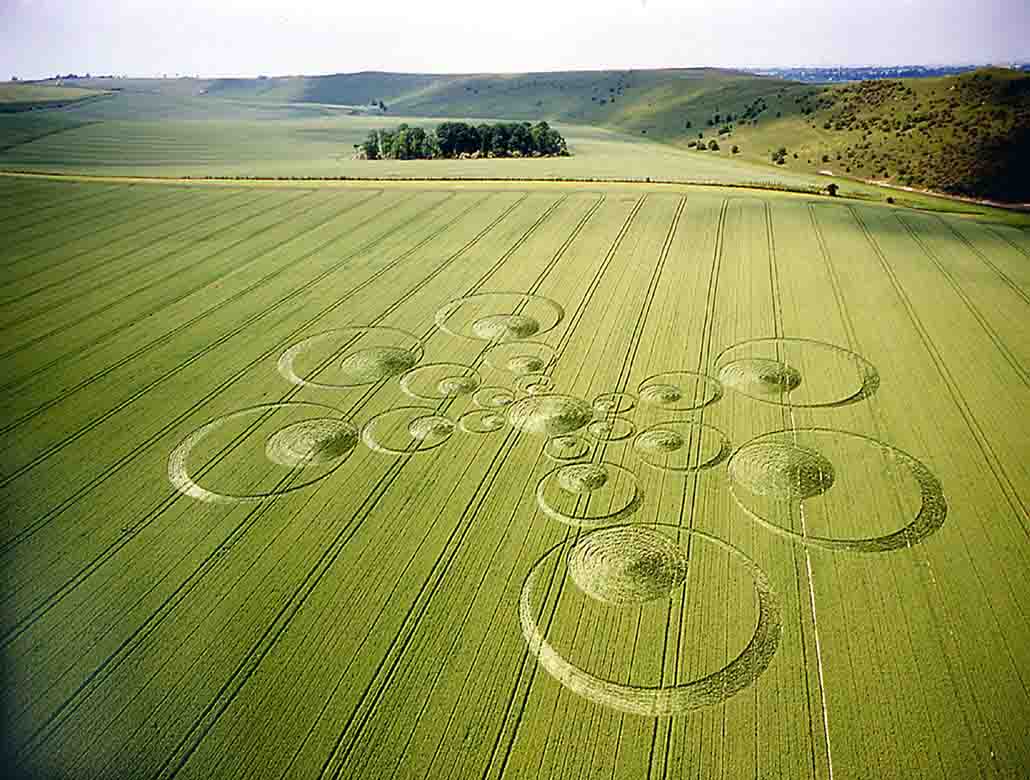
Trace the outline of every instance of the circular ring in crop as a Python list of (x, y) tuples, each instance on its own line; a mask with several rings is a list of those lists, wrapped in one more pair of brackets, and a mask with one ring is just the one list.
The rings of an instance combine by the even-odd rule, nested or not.
[[(810, 428), (766, 433), (741, 445), (728, 460), (731, 494), (742, 509), (768, 530), (799, 542), (824, 549), (868, 553), (883, 552), (915, 545), (937, 531), (944, 523), (948, 509), (940, 482), (922, 462), (902, 451), (877, 440), (857, 434), (825, 428)], [(875, 533), (862, 533), (863, 524), (876, 523)], [(903, 524), (897, 528), (899, 516)]]
[[(646, 716), (668, 716), (718, 704), (750, 686), (768, 668), (776, 652), (783, 631), (779, 599), (768, 577), (747, 555), (718, 537), (669, 525), (660, 525), (634, 532), (625, 540), (623, 526), (600, 529), (577, 541), (562, 542), (546, 552), (531, 569), (521, 589), (519, 608), (520, 627), (529, 649), (543, 668), (563, 686), (594, 703), (624, 712)], [(555, 648), (553, 639), (537, 621), (539, 593), (548, 580), (548, 572), (564, 570), (590, 596), (628, 608), (641, 608), (640, 603), (669, 596), (683, 582), (685, 553), (670, 533), (685, 535), (697, 546), (721, 550), (751, 577), (759, 615), (752, 636), (742, 651), (725, 666), (709, 674), (686, 682), (652, 686), (626, 684), (597, 675), (572, 662)], [(596, 555), (585, 556), (583, 546), (599, 547), (611, 561), (599, 562)], [(664, 540), (654, 539), (652, 535), (663, 532)]]
[(715, 426), (690, 420), (674, 420), (657, 424), (639, 432), (634, 441), (634, 450), (647, 465), (661, 470), (680, 472), (694, 472), (713, 468), (723, 462), (730, 453), (730, 443), (726, 434)]
[(723, 388), (719, 381), (706, 374), (692, 371), (670, 371), (651, 376), (643, 380), (638, 387), (639, 398), (642, 403), (669, 411), (688, 411), (700, 409), (718, 401), (723, 396)]
[(283, 352), (278, 361), (278, 372), (292, 384), (330, 390), (342, 389), (371, 384), (402, 374), (415, 366), (423, 357), (423, 347), (418, 337), (405, 331), (392, 328), (353, 326), (325, 331), (307, 338), (293, 345)]
[(547, 517), (572, 526), (596, 526), (618, 522), (636, 512), (642, 504), (644, 494), (635, 475), (626, 468), (607, 462), (585, 462), (564, 465), (544, 475), (538, 483), (536, 490), (537, 504)]
[(404, 393), (417, 400), (430, 401), (437, 401), (455, 398), (462, 395), (471, 395), (479, 389), (482, 383), (481, 377), (474, 368), (461, 364), (441, 362), (421, 365), (413, 368), (402, 375), (400, 379), (400, 386)]
[(586, 432), (588, 436), (597, 441), (604, 442), (616, 442), (626, 440), (636, 432), (635, 423), (623, 417), (607, 417), (591, 422), (587, 427)]
[(397, 407), (371, 418), (361, 429), (361, 439), (371, 450), (390, 455), (405, 455), (426, 452), (442, 445), (451, 437), (456, 426), (450, 418), (439, 414), (434, 407), (418, 406)]
[(338, 410), (319, 404), (294, 402), (255, 406), (213, 419), (188, 434), (170, 453), (167, 466), (169, 481), (180, 493), (206, 503), (231, 503), (260, 500), (300, 489), (325, 478), (344, 462), (358, 442), (358, 429), (348, 420), (341, 418)]
[(716, 359), (718, 376), (722, 384), (752, 399), (779, 405), (799, 407), (837, 407), (857, 402), (874, 394), (880, 385), (880, 374), (870, 362), (853, 351), (828, 343), (809, 339), (776, 337), (749, 340), (727, 347)]
[(551, 331), (564, 317), (564, 311), (558, 303), (545, 297), (522, 292), (486, 292), (472, 295), (450, 301), (438, 310), (435, 316), (436, 325), (449, 335), (488, 341), (520, 341)]
[(485, 363), (492, 368), (520, 376), (542, 373), (553, 362), (556, 353), (554, 348), (542, 342), (528, 341), (508, 341), (496, 344), (488, 349), (484, 354), (483, 358)]

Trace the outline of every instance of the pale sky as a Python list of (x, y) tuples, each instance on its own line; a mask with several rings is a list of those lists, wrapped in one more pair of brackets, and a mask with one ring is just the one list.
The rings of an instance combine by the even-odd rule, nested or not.
[(40, 78), (57, 73), (229, 76), (312, 74), (374, 70), (418, 72), (519, 72), (539, 70), (713, 66), (751, 66), (978, 63), (1030, 60), (1030, 2), (1023, 0), (649, 0), (291, 0), (287, 2), (259, 0), (0, 0), (0, 77)]

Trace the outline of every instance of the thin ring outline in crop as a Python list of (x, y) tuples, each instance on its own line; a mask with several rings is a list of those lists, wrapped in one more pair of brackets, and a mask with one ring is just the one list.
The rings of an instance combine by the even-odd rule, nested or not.
[(719, 670), (690, 682), (666, 686), (634, 686), (605, 679), (577, 666), (562, 656), (547, 640), (534, 617), (533, 599), (537, 579), (549, 559), (571, 545), (571, 541), (562, 542), (549, 549), (532, 567), (522, 587), (519, 606), (520, 626), (529, 651), (549, 674), (572, 692), (598, 704), (631, 714), (653, 717), (674, 715), (720, 703), (747, 688), (767, 669), (776, 653), (782, 633), (782, 620), (778, 596), (765, 572), (743, 552), (721, 539), (703, 532), (665, 524), (658, 524), (652, 527), (671, 529), (691, 536), (694, 540), (713, 544), (730, 553), (752, 576), (758, 607), (758, 618), (752, 637), (740, 654)]
[(507, 425), (507, 418), (503, 411), (487, 408), (478, 408), (467, 411), (458, 418), (458, 426), (461, 431), (471, 434), (487, 434), (499, 431)]
[[(545, 457), (555, 462), (565, 464), (584, 458), (589, 454), (591, 445), (583, 436), (573, 433), (556, 436), (548, 439), (543, 450)], [(568, 449), (567, 453), (561, 453), (560, 446)]]
[[(643, 403), (659, 407), (668, 411), (695, 411), (713, 404), (721, 399), (724, 392), (722, 384), (719, 380), (705, 373), (687, 370), (677, 370), (664, 372), (650, 376), (641, 381), (638, 386), (638, 398)], [(676, 400), (665, 402), (658, 400), (657, 393), (649, 393), (649, 389), (666, 388), (679, 392), (680, 384), (676, 380), (681, 381), (686, 378), (696, 386), (688, 392), (681, 392)], [(705, 387), (701, 399), (694, 398), (697, 383)]]
[[(721, 373), (725, 356), (733, 350), (765, 344), (774, 345), (792, 345), (828, 350), (848, 357), (854, 361), (859, 377), (859, 388), (844, 397), (815, 402), (799, 402), (793, 399), (780, 400), (745, 392), (730, 385), (734, 391), (754, 400), (780, 406), (789, 406), (799, 408), (836, 408), (859, 402), (875, 394), (880, 385), (880, 374), (873, 364), (861, 355), (851, 350), (831, 343), (813, 339), (790, 337), (765, 337), (746, 340), (729, 346), (722, 350), (716, 358), (717, 373)], [(733, 360), (725, 365), (732, 365)]]
[[(169, 454), (167, 470), (169, 480), (175, 489), (184, 495), (205, 503), (228, 504), (262, 500), (304, 488), (327, 477), (346, 460), (349, 454), (342, 456), (338, 462), (324, 472), (303, 481), (278, 490), (244, 494), (222, 493), (204, 488), (190, 476), (187, 462), (190, 453), (197, 444), (212, 432), (235, 419), (256, 414), (273, 413), (280, 410), (303, 408), (316, 410), (324, 416), (328, 413), (338, 416), (342, 414), (339, 410), (320, 404), (305, 402), (286, 402), (253, 406), (210, 420), (187, 435)], [(357, 428), (343, 417), (338, 417), (340, 422), (354, 427), (355, 439), (358, 434)]]
[[(493, 291), (477, 293), (452, 300), (440, 307), (437, 311), (434, 318), (438, 328), (444, 332), (456, 337), (489, 341), (503, 341), (507, 339), (485, 339), (473, 333), (462, 332), (465, 328), (490, 317), (500, 316), (521, 317), (528, 316), (519, 313), (527, 306), (537, 301), (546, 309), (551, 311), (553, 322), (541, 324), (525, 337), (511, 340), (524, 340), (530, 336), (536, 336), (550, 331), (564, 319), (565, 313), (560, 304), (549, 298), (531, 293), (512, 291)], [(455, 328), (448, 324), (450, 317), (461, 308), (464, 303), (475, 300), (488, 300), (491, 296), (499, 299), (508, 298), (508, 305), (497, 304), (495, 311), (480, 313), (474, 321), (467, 322), (459, 320), (462, 324)]]
[(629, 393), (616, 391), (599, 394), (592, 400), (592, 406), (597, 413), (607, 416), (614, 416), (626, 414), (634, 410), (637, 403), (637, 397)]
[[(573, 527), (594, 527), (617, 523), (637, 512), (643, 503), (644, 492), (633, 471), (616, 464), (602, 461), (595, 464), (606, 468), (610, 473), (630, 479), (633, 489), (632, 495), (620, 506), (598, 514), (568, 514), (552, 506), (548, 500), (546, 493), (551, 483), (556, 481), (563, 470), (580, 464), (566, 464), (548, 472), (538, 481), (535, 493), (538, 507), (549, 518)], [(589, 506), (589, 499), (585, 504)]]
[[(487, 349), (482, 359), (491, 368), (520, 376), (543, 373), (555, 359), (556, 351), (554, 347), (543, 342), (524, 340), (520, 341), (504, 341), (496, 343)], [(512, 367), (511, 362), (518, 358), (531, 358), (539, 362), (522, 370)], [(518, 354), (520, 350), (527, 354)]]
[(600, 419), (594, 420), (586, 426), (586, 435), (598, 442), (607, 443), (618, 443), (630, 438), (636, 433), (636, 425), (630, 420), (621, 416), (607, 416)]
[[(482, 408), (491, 409), (502, 409), (514, 403), (516, 399), (515, 394), (512, 390), (498, 386), (481, 386), (473, 395), (473, 403)], [(496, 399), (504, 399), (502, 402)]]
[(555, 385), (554, 379), (550, 375), (543, 373), (521, 375), (514, 383), (517, 392), (529, 396), (533, 396), (551, 393), (554, 389)]
[(737, 483), (730, 478), (730, 492), (738, 506), (750, 517), (767, 529), (781, 536), (811, 546), (830, 550), (866, 553), (879, 553), (909, 547), (921, 542), (941, 528), (947, 516), (948, 508), (941, 483), (925, 464), (906, 452), (871, 437), (830, 428), (805, 428), (801, 429), (773, 431), (756, 437), (742, 444), (731, 456), (728, 465), (731, 471), (734, 459), (748, 446), (776, 436), (788, 436), (793, 438), (796, 434), (821, 433), (846, 437), (866, 442), (887, 452), (906, 466), (919, 487), (921, 504), (915, 518), (898, 530), (881, 536), (852, 539), (845, 539), (799, 533), (776, 524), (749, 508), (740, 497)]
[[(482, 386), (482, 378), (476, 369), (467, 365), (448, 362), (436, 362), (415, 366), (401, 375), (399, 381), (400, 387), (405, 394), (416, 400), (433, 402), (446, 400), (462, 395), (474, 395)], [(436, 371), (442, 372), (431, 391), (427, 392), (412, 386), (425, 374), (430, 374)], [(440, 385), (449, 380), (466, 380), (470, 381), (468, 387), (451, 391), (440, 389)]]
[[(375, 436), (375, 427), (383, 422), (384, 418), (397, 415), (402, 416), (407, 413), (410, 417), (407, 422), (410, 430), (411, 424), (420, 420), (434, 418), (443, 418), (435, 407), (421, 406), (405, 406), (392, 408), (373, 417), (366, 422), (362, 428), (360, 434), (362, 442), (370, 449), (383, 454), (394, 455), (404, 455), (424, 453), (434, 449), (446, 443), (452, 436), (455, 424), (447, 418), (451, 425), (450, 432), (439, 441), (427, 446), (420, 446), (403, 448), (399, 447), (391, 447), (377, 440)], [(418, 441), (413, 436), (410, 441)]]
[[(650, 467), (665, 471), (685, 473), (692, 473), (715, 468), (728, 458), (731, 452), (731, 443), (726, 433), (714, 425), (689, 419), (687, 420), (671, 420), (653, 425), (639, 432), (634, 439), (634, 449), (643, 462)], [(695, 430), (700, 436), (709, 431), (718, 437), (719, 447), (715, 454), (694, 465), (690, 465), (689, 460), (686, 466), (670, 466), (657, 461), (658, 453), (649, 452), (644, 443), (648, 438), (660, 433), (669, 433), (678, 437), (681, 441), (681, 447), (667, 451), (669, 455), (681, 448), (692, 448), (694, 432), (688, 430), (685, 437), (675, 429), (684, 427)]]
[[(350, 326), (323, 331), (306, 338), (287, 348), (280, 356), (277, 366), (279, 373), (290, 383), (298, 386), (329, 390), (337, 390), (368, 385), (410, 369), (422, 359), (424, 350), (421, 340), (413, 334), (399, 329), (382, 326)], [(406, 341), (410, 344), (405, 348), (397, 347), (402, 352), (408, 352), (412, 355), (406, 365), (398, 371), (384, 372), (382, 376), (366, 381), (333, 384), (308, 380), (297, 375), (294, 365), (297, 358), (316, 344), (346, 333), (352, 334), (351, 339), (369, 333), (388, 334), (397, 338), (400, 343)], [(346, 352), (334, 359), (334, 364), (339, 365), (350, 356), (359, 353), (360, 349)], [(341, 341), (346, 342), (349, 338), (343, 337)]]

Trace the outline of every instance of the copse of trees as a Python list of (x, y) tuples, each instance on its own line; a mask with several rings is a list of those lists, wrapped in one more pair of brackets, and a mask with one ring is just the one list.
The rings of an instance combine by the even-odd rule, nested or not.
[(522, 157), (565, 156), (569, 155), (565, 139), (544, 120), (533, 125), (527, 122), (471, 125), (463, 122), (445, 122), (440, 124), (434, 132), (428, 133), (421, 128), (413, 128), (403, 123), (395, 130), (377, 130), (370, 132), (364, 143), (355, 146), (366, 159), (418, 159), (476, 157)]

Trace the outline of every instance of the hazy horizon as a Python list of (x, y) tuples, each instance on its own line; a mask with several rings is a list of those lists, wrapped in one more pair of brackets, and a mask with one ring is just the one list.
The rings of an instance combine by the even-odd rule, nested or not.
[(466, 0), (432, 4), (402, 0), (386, 8), (364, 6), (351, 9), (323, 0), (285, 6), (265, 0), (226, 0), (213, 9), (200, 0), (184, 0), (173, 8), (150, 0), (107, 2), (82, 0), (71, 7), (57, 0), (5, 0), (0, 6), (0, 78), (42, 79), (60, 73), (228, 77), (304, 75), (368, 71), (435, 73), (519, 73), (541, 71), (709, 67), (746, 68), (974, 64), (1002, 64), (1030, 59), (1030, 6), (1011, 0), (990, 0), (978, 7), (961, 0), (856, 3), (770, 0), (757, 8), (742, 0), (726, 0), (717, 9), (706, 3), (666, 0), (617, 0), (603, 4), (574, 0), (558, 5), (540, 0), (523, 0), (516, 15), (506, 3), (501, 11)]

